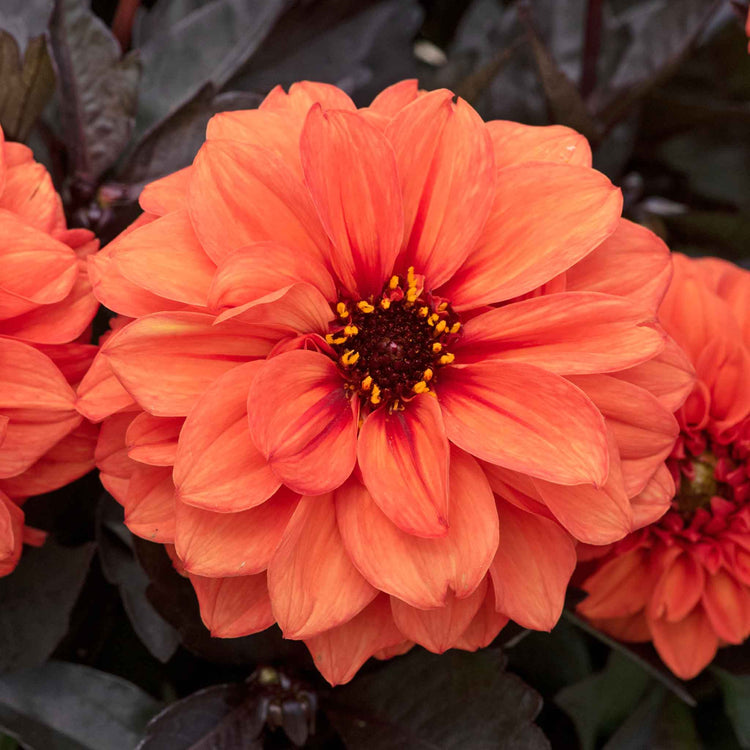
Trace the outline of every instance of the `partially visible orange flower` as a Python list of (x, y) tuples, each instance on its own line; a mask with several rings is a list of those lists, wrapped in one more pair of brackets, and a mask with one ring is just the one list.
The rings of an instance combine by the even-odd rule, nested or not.
[(659, 313), (663, 324), (688, 355), (696, 368), (697, 382), (687, 401), (676, 413), (682, 431), (668, 462), (678, 492), (669, 511), (663, 518), (613, 546), (603, 558), (595, 549), (582, 549), (582, 569), (587, 575), (581, 586), (590, 593), (578, 609), (604, 631), (625, 641), (652, 641), (663, 660), (675, 674), (687, 680), (702, 670), (712, 659), (719, 646), (740, 643), (750, 635), (750, 273), (727, 262), (712, 258), (693, 260), (675, 254), (675, 276)]
[(61, 201), (45, 168), (33, 160), (32, 152), (24, 145), (6, 142), (0, 128), (0, 576), (11, 572), (18, 562), (23, 542), (39, 544), (44, 536), (24, 527), (23, 501), (30, 496), (44, 493), (65, 485), (93, 468), (93, 452), (98, 431), (76, 411), (74, 389), (92, 362), (97, 347), (81, 343), (98, 307), (86, 271), (85, 257), (98, 249), (98, 242), (89, 230), (67, 229)]
[(278, 623), (287, 637), (305, 640), (320, 670), (332, 682), (345, 682), (371, 655), (386, 657), (417, 643), (438, 653), (452, 647), (475, 649), (492, 641), (509, 617), (530, 628), (551, 629), (560, 615), (566, 586), (575, 565), (575, 540), (609, 543), (666, 512), (673, 487), (664, 463), (678, 431), (672, 412), (692, 385), (689, 368), (654, 319), (671, 273), (670, 253), (652, 233), (622, 219), (620, 191), (593, 168), (585, 138), (565, 127), (535, 128), (507, 122), (484, 123), (469, 105), (444, 90), (421, 94), (412, 80), (383, 91), (369, 108), (358, 110), (345, 93), (329, 85), (303, 83), (272, 91), (258, 110), (220, 114), (208, 124), (207, 141), (190, 167), (147, 186), (139, 198), (145, 214), (89, 263), (99, 300), (123, 316), (80, 387), (80, 409), (103, 424), (96, 457), (104, 485), (125, 507), (125, 522), (134, 533), (168, 545), (195, 587), (204, 621), (215, 636), (238, 637)]

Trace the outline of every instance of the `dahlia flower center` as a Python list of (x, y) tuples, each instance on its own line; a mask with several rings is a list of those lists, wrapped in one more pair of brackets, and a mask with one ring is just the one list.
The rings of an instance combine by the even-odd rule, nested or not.
[(425, 292), (423, 279), (409, 267), (406, 277), (392, 276), (380, 295), (358, 300), (341, 298), (334, 307), (338, 319), (325, 339), (331, 346), (348, 390), (370, 408), (385, 406), (391, 411), (403, 409), (403, 404), (421, 393), (429, 393), (439, 378), (440, 369), (456, 360), (450, 348), (460, 335), (461, 323), (448, 302)]
[(676, 503), (680, 512), (689, 517), (700, 508), (711, 509), (713, 498), (719, 498), (739, 506), (750, 500), (750, 478), (748, 474), (748, 451), (738, 442), (720, 443), (710, 437), (707, 433), (691, 434), (683, 433), (677, 443), (669, 462), (677, 488)]

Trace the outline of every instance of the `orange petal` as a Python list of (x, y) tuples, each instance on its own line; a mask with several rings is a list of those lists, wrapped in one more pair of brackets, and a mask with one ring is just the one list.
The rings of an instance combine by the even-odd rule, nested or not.
[(430, 608), (442, 606), (450, 589), (460, 598), (468, 597), (482, 581), (497, 549), (498, 523), (494, 499), (486, 479), (476, 460), (454, 448), (451, 460), (450, 524), (445, 537), (426, 539), (407, 534), (389, 521), (375, 503), (365, 487), (354, 479), (336, 492), (336, 514), (344, 543), (358, 570), (376, 587), (418, 608)]
[(675, 484), (670, 471), (663, 463), (655, 472), (642, 491), (630, 499), (631, 506), (633, 511), (633, 530), (639, 529), (657, 521), (666, 513), (675, 494)]
[(185, 309), (185, 304), (157, 296), (137, 286), (123, 276), (112, 257), (112, 251), (123, 238), (122, 233), (119, 238), (98, 253), (88, 257), (88, 275), (96, 298), (106, 307), (122, 315), (134, 318), (162, 311)]
[(315, 497), (302, 497), (287, 527), (281, 542), (268, 567), (268, 582), (274, 615), (286, 638), (307, 638), (349, 621), (374, 599), (377, 592), (362, 576), (353, 565), (346, 551), (338, 529), (333, 498), (329, 493)]
[(403, 636), (394, 623), (388, 597), (380, 595), (348, 622), (305, 639), (306, 644), (318, 670), (331, 685), (343, 684), (351, 680), (358, 670), (371, 656), (376, 655), (383, 650), (392, 648), (403, 641)]
[(16, 215), (25, 223), (46, 234), (65, 229), (65, 218), (61, 199), (57, 193), (47, 169), (41, 164), (30, 160), (8, 168), (5, 172), (5, 185), (0, 195), (0, 212), (7, 211)]
[(76, 409), (92, 422), (100, 422), (105, 418), (121, 410), (135, 407), (135, 400), (124, 388), (113, 372), (106, 357), (100, 351), (96, 356), (90, 368), (79, 385), (77, 391)]
[(301, 179), (302, 171), (300, 156), (299, 139), (302, 121), (292, 124), (281, 112), (275, 112), (268, 108), (252, 110), (240, 110), (218, 113), (209, 120), (206, 132), (206, 140), (229, 140), (262, 147), (271, 151), (277, 156)]
[(645, 607), (651, 595), (655, 578), (658, 572), (655, 567), (650, 565), (647, 551), (637, 548), (612, 558), (608, 561), (583, 583), (583, 589), (589, 593), (588, 597), (578, 605), (578, 610), (586, 617), (591, 619), (624, 617), (636, 613)]
[(499, 499), (497, 505), (500, 528), (500, 536), (498, 550), (490, 570), (497, 610), (524, 627), (550, 631), (561, 615), (567, 586), (576, 564), (575, 546), (569, 534), (553, 521), (525, 512)]
[(389, 415), (385, 409), (374, 410), (365, 420), (361, 428), (358, 443), (358, 461), (364, 483), (377, 504), (393, 523), (409, 534), (425, 537), (444, 536), (448, 527), (448, 505), (449, 449), (439, 405), (433, 396), (425, 394), (417, 396), (407, 404), (404, 411), (395, 411)]
[(502, 467), (485, 462), (480, 462), (483, 470), (493, 492), (522, 510), (554, 520), (554, 516), (548, 507), (544, 504), (536, 486), (535, 480), (525, 474), (508, 470)]
[(606, 481), (609, 469), (607, 438), (602, 416), (584, 393), (559, 376), (525, 363), (486, 361), (465, 366), (444, 368), (440, 373), (439, 399), (449, 440), (479, 458), (515, 471), (560, 484), (594, 483), (600, 486)]
[(98, 346), (73, 342), (66, 344), (52, 345), (36, 344), (35, 348), (50, 358), (63, 375), (69, 384), (73, 386), (79, 383), (92, 364), (95, 357), (98, 352)]
[(665, 568), (658, 578), (648, 602), (648, 613), (651, 618), (663, 618), (670, 622), (676, 622), (685, 618), (698, 603), (704, 592), (705, 577), (703, 568), (688, 551), (675, 555), (670, 555), (665, 561)]
[(442, 653), (455, 645), (473, 621), (484, 601), (487, 587), (485, 578), (476, 591), (466, 598), (458, 599), (450, 592), (444, 605), (438, 608), (428, 610), (416, 609), (396, 598), (391, 598), (391, 606), (395, 623), (399, 630), (409, 639), (436, 653)]
[(633, 512), (625, 490), (617, 446), (615, 440), (610, 435), (610, 471), (606, 483), (599, 489), (590, 484), (573, 486), (565, 486), (535, 479), (533, 481), (545, 505), (551, 510), (555, 517), (568, 532), (579, 541), (589, 544), (608, 544), (624, 538), (633, 528)]
[(495, 164), (498, 169), (525, 162), (540, 161), (591, 167), (592, 156), (590, 147), (585, 137), (576, 131), (562, 125), (541, 126), (531, 126), (509, 121), (496, 120), (487, 122), (486, 126), (491, 138), (495, 157)]
[(300, 144), (302, 163), (306, 181), (321, 220), (333, 244), (331, 258), (333, 269), (344, 287), (353, 294), (363, 297), (380, 292), (384, 283), (390, 276), (403, 234), (403, 212), (395, 158), (392, 149), (385, 136), (356, 113), (339, 111), (324, 112), (318, 105), (311, 109), (305, 123)]
[(472, 252), (442, 293), (458, 309), (474, 308), (525, 294), (553, 278), (586, 256), (616, 229), (622, 206), (622, 195), (605, 176), (591, 169), (568, 165), (535, 163), (509, 167), (497, 172), (495, 200), (483, 232)]
[[(566, 271), (567, 290), (594, 291), (626, 297), (655, 314), (665, 293), (672, 275), (672, 262), (668, 248), (660, 238), (647, 228), (621, 218), (616, 225), (615, 231), (591, 253)], [(614, 268), (618, 269), (616, 273), (611, 272)]]
[(7, 575), (14, 570), (22, 553), (23, 541), (24, 517), (23, 510), (0, 490), (0, 577)]
[(138, 286), (160, 297), (191, 305), (205, 306), (209, 290), (216, 267), (204, 252), (192, 228), (187, 211), (179, 210), (157, 219), (134, 231), (118, 241), (115, 248), (111, 250), (111, 257), (120, 273), (127, 279)]
[(146, 212), (160, 216), (186, 208), (187, 204), (187, 193), (192, 172), (192, 167), (188, 166), (146, 185), (141, 192), (139, 198), (140, 207)]
[(356, 457), (357, 422), (359, 402), (357, 398), (349, 399), (344, 389), (342, 379), (333, 360), (317, 352), (298, 350), (281, 354), (265, 362), (251, 384), (248, 399), (248, 417), (252, 439), (279, 479), (292, 489), (302, 494), (318, 495), (338, 488), (348, 477), (354, 468)]
[(185, 416), (208, 386), (221, 375), (240, 364), (265, 355), (271, 348), (271, 342), (255, 333), (254, 329), (239, 323), (228, 322), (215, 326), (213, 316), (201, 313), (183, 312), (150, 314), (131, 323), (120, 331), (105, 344), (102, 351), (119, 380), (144, 409), (157, 416)]
[(669, 622), (663, 619), (649, 619), (649, 625), (653, 638), (654, 645), (660, 656), (670, 669), (681, 679), (691, 679), (704, 669), (712, 660), (718, 648), (718, 638), (708, 618), (699, 605), (689, 615), (679, 622)]
[(638, 643), (650, 642), (652, 638), (645, 612), (642, 610), (637, 613), (619, 618), (615, 618), (591, 621), (596, 628), (619, 640)]
[(404, 246), (399, 257), (399, 267), (403, 270), (411, 266), (426, 277), (428, 287), (435, 288), (447, 281), (462, 264), (479, 237), (491, 208), (494, 191), (495, 173), (491, 140), (482, 120), (470, 105), (460, 98), (454, 104), (452, 93), (443, 89), (421, 96), (399, 112), (385, 130), (395, 152), (404, 204)]
[(322, 335), (329, 330), (329, 324), (335, 317), (330, 304), (317, 288), (307, 283), (295, 283), (240, 306), (228, 309), (216, 318), (217, 323), (229, 320), (240, 322), (265, 330), (279, 337), (297, 333), (317, 333)]
[(12, 214), (0, 209), (0, 236), (4, 238), (0, 250), (0, 263), (3, 269), (3, 274), (0, 280), (0, 318), (8, 318), (28, 312), (38, 306), (59, 302), (70, 293), (78, 274), (78, 260), (74, 251), (69, 247), (27, 224)]
[(608, 372), (634, 366), (652, 358), (663, 349), (665, 336), (657, 326), (654, 316), (625, 299), (592, 292), (565, 292), (525, 300), (490, 310), (467, 321), (458, 347), (454, 350), (461, 363), (492, 359), (526, 362), (563, 375)]
[(307, 114), (314, 104), (320, 104), (324, 111), (328, 109), (355, 111), (356, 107), (350, 97), (342, 90), (331, 84), (307, 81), (301, 81), (291, 85), (287, 94), (280, 85), (271, 90), (259, 107), (260, 111), (277, 112), (283, 115), (285, 119), (295, 121), (301, 127)]
[(153, 542), (170, 543), (174, 542), (175, 526), (175, 496), (171, 467), (155, 467), (137, 464), (131, 476), (124, 503), (125, 515), (125, 522), (132, 533)]
[(740, 644), (748, 635), (747, 623), (750, 606), (750, 598), (745, 587), (732, 575), (725, 570), (721, 569), (716, 573), (706, 576), (702, 599), (703, 608), (716, 634), (723, 640), (733, 644)]
[(186, 420), (180, 436), (174, 471), (174, 477), (180, 501), (196, 507), (225, 513), (245, 510), (264, 502), (276, 492), (280, 483), (251, 439), (247, 418), (247, 395), (251, 383), (263, 364), (259, 362), (251, 362), (229, 371), (215, 381), (200, 398)]
[(623, 476), (628, 496), (632, 496), (643, 490), (650, 479), (671, 451), (679, 431), (676, 419), (656, 398), (644, 389), (608, 375), (585, 375), (570, 377), (571, 381), (585, 392), (605, 417), (608, 426), (613, 432), (621, 455)]
[(156, 466), (174, 466), (177, 449), (177, 441), (184, 422), (181, 417), (171, 418), (156, 417), (144, 412), (134, 419), (130, 424), (127, 431), (125, 440), (130, 458), (141, 463)]
[(302, 255), (320, 259), (322, 250), (328, 244), (308, 192), (295, 174), (278, 156), (268, 149), (232, 141), (207, 141), (194, 160), (194, 172), (190, 185), (188, 203), (192, 222), (201, 244), (208, 255), (218, 264), (233, 251), (256, 242), (273, 241), (294, 248)]
[(336, 300), (336, 289), (333, 279), (323, 264), (303, 255), (292, 249), (274, 242), (262, 242), (242, 248), (228, 256), (222, 261), (214, 277), (209, 294), (209, 307), (214, 310), (242, 305), (256, 300), (298, 282), (305, 282), (318, 289), (328, 301)]
[(692, 365), (685, 352), (668, 336), (663, 351), (652, 359), (634, 367), (613, 373), (613, 376), (643, 388), (653, 394), (669, 412), (675, 412), (684, 402), (695, 385), (695, 373)]
[(508, 622), (508, 617), (498, 612), (496, 608), (493, 588), (490, 584), (486, 589), (485, 599), (469, 625), (459, 638), (455, 642), (453, 647), (469, 651), (474, 651), (487, 646), (495, 639)]
[(50, 359), (29, 345), (0, 337), (0, 411), (8, 420), (0, 452), (0, 478), (8, 478), (25, 471), (45, 453), (80, 424), (81, 417), (74, 408), (74, 393), (63, 376)]
[(394, 117), (398, 112), (417, 98), (418, 94), (418, 79), (409, 79), (401, 81), (386, 88), (375, 97), (368, 109), (389, 118)]
[(213, 637), (222, 638), (235, 638), (259, 632), (271, 626), (274, 621), (267, 589), (266, 573), (228, 578), (209, 578), (193, 575), (189, 576), (196, 593), (200, 609), (201, 618)]
[(84, 421), (49, 450), (37, 461), (24, 472), (10, 478), (0, 481), (0, 489), (13, 497), (27, 497), (50, 492), (64, 486), (81, 477), (93, 469), (95, 465), (94, 454), (98, 433), (98, 428)]
[(249, 575), (265, 570), (280, 542), (283, 534), (299, 500), (299, 496), (283, 488), (263, 504), (245, 511), (226, 513), (217, 513), (192, 507), (178, 500), (176, 504), (175, 535), (175, 548), (187, 572), (210, 577)]
[(61, 345), (73, 341), (82, 335), (93, 319), (99, 307), (99, 301), (94, 297), (86, 269), (82, 267), (79, 272), (74, 284), (67, 296), (59, 302), (43, 305), (23, 314), (0, 322), (0, 335), (12, 337), (39, 344)]
[(95, 452), (95, 462), (100, 471), (114, 477), (129, 479), (134, 469), (138, 464), (129, 457), (125, 440), (128, 428), (138, 414), (134, 412), (126, 412), (112, 416), (105, 420), (101, 426)]
[(725, 301), (730, 308), (742, 331), (742, 338), (744, 342), (750, 340), (750, 275), (747, 270), (725, 260), (713, 257), (705, 257), (692, 260), (710, 286), (721, 299)]

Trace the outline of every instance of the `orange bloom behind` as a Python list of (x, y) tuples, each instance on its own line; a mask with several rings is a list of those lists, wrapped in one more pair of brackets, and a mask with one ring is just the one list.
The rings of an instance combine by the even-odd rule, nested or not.
[(697, 383), (685, 404), (676, 413), (682, 432), (667, 462), (678, 490), (670, 510), (661, 520), (622, 540), (602, 558), (600, 550), (584, 549), (582, 570), (587, 576), (582, 585), (590, 596), (579, 605), (579, 610), (605, 632), (627, 641), (652, 641), (663, 660), (675, 674), (687, 680), (702, 670), (712, 659), (718, 646), (740, 643), (750, 635), (750, 273), (721, 260), (710, 258), (694, 260), (675, 254), (675, 276), (659, 312), (663, 325), (687, 352), (697, 371)]
[(621, 192), (592, 167), (585, 138), (564, 127), (536, 128), (505, 122), (484, 123), (468, 104), (445, 90), (419, 93), (415, 81), (387, 88), (368, 108), (357, 110), (347, 94), (329, 85), (306, 83), (272, 91), (258, 110), (220, 114), (208, 124), (207, 139), (191, 167), (146, 186), (140, 198), (145, 214), (89, 263), (98, 299), (123, 316), (80, 387), (80, 408), (93, 420), (104, 420), (96, 455), (103, 483), (125, 508), (125, 522), (134, 533), (168, 545), (195, 587), (204, 621), (215, 636), (235, 638), (278, 623), (286, 637), (305, 640), (320, 670), (332, 682), (347, 682), (368, 657), (398, 654), (415, 642), (438, 653), (452, 647), (475, 649), (492, 641), (509, 617), (530, 628), (549, 629), (556, 623), (575, 562), (575, 540), (608, 544), (666, 512), (673, 487), (664, 463), (678, 431), (672, 413), (692, 385), (689, 367), (654, 319), (672, 270), (669, 252), (653, 233), (621, 219)]
[(44, 535), (24, 527), (23, 501), (28, 497), (61, 487), (92, 469), (97, 430), (83, 419), (75, 407), (75, 388), (92, 361), (97, 348), (80, 342), (98, 308), (86, 271), (86, 257), (97, 250), (98, 242), (88, 229), (67, 229), (61, 201), (45, 168), (33, 160), (32, 152), (24, 145), (6, 142), (0, 128), (0, 576), (12, 572), (19, 559), (23, 542), (39, 544)]

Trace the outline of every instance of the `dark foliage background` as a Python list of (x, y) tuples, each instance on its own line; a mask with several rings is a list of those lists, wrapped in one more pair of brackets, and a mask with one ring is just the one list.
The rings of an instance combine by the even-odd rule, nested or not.
[[(472, 103), (484, 118), (570, 125), (587, 135), (595, 149), (595, 165), (624, 189), (626, 215), (653, 228), (674, 248), (692, 254), (715, 254), (747, 266), (750, 258), (750, 59), (743, 27), (747, 3), (700, 0), (142, 0), (0, 0), (0, 121), (8, 138), (27, 142), (49, 169), (64, 199), (70, 225), (92, 227), (106, 243), (138, 214), (136, 198), (144, 183), (189, 164), (202, 141), (206, 121), (216, 111), (254, 107), (271, 87), (304, 78), (336, 83), (362, 105), (396, 80), (416, 76), (424, 88), (449, 87)], [(722, 650), (714, 666), (686, 685), (667, 674), (651, 648), (628, 649), (589, 629), (568, 610), (550, 635), (508, 627), (491, 647), (474, 655), (454, 651), (440, 657), (419, 650), (385, 663), (369, 663), (348, 686), (330, 689), (317, 674), (303, 645), (283, 641), (275, 630), (233, 641), (212, 640), (201, 623), (191, 587), (173, 571), (162, 548), (132, 537), (122, 523), (122, 511), (91, 474), (69, 487), (27, 503), (28, 522), (52, 534), (44, 548), (26, 550), (19, 568), (0, 583), (0, 750), (71, 750), (283, 748), (549, 748), (750, 748), (750, 650), (745, 646)]]

